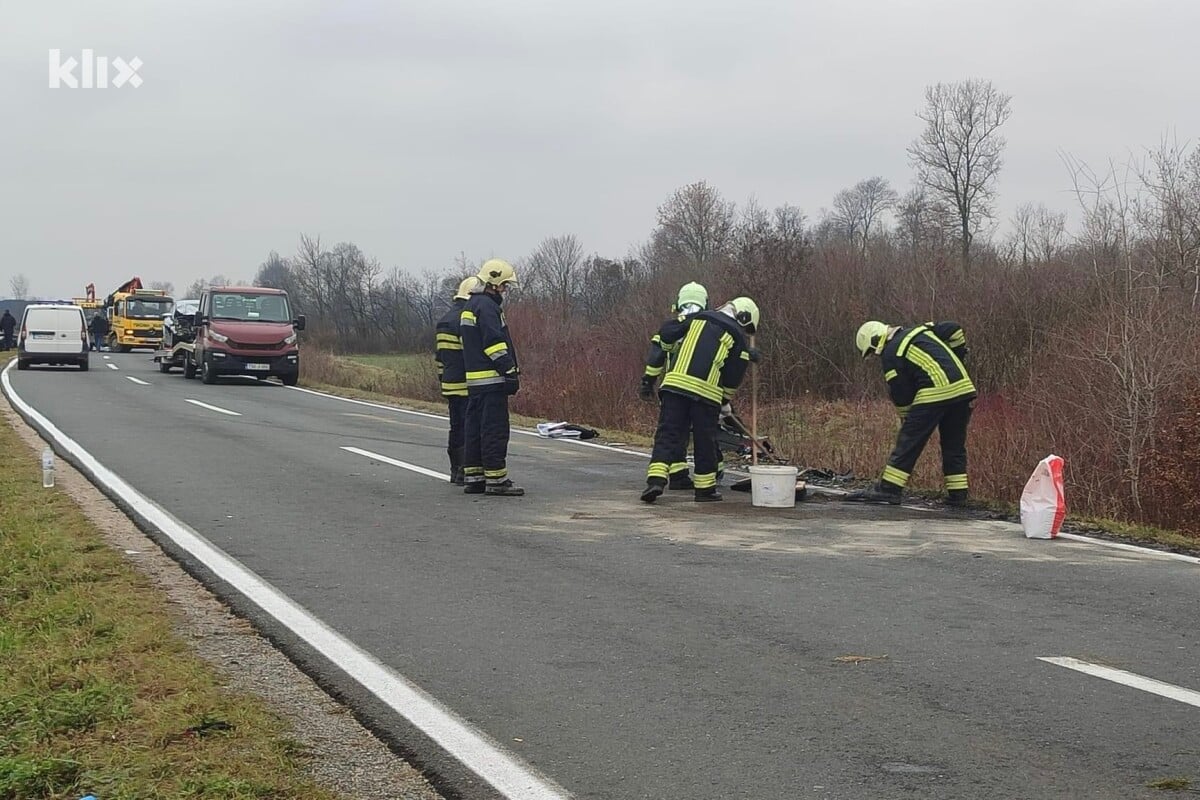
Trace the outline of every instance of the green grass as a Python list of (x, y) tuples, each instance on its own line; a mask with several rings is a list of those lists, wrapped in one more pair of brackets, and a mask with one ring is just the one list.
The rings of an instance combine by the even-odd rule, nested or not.
[(421, 354), (377, 354), (351, 355), (345, 356), (345, 359), (370, 366), (393, 370), (404, 373), (415, 373), (424, 368), (431, 362), (432, 356)]
[[(323, 800), (335, 797), (308, 779), (299, 751), (284, 727), (257, 699), (223, 690), (220, 677), (173, 633), (164, 597), (118, 555), (60, 489), (42, 489), (36, 457), (7, 426), (0, 426), (0, 800), (74, 799), (90, 792), (103, 800), (133, 800), (137, 798), (309, 798)], [(189, 736), (188, 729), (214, 719), (230, 723), (232, 730)]]

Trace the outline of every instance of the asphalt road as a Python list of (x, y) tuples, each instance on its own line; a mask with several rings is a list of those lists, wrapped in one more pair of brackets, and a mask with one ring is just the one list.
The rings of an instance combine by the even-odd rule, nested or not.
[[(748, 496), (729, 493), (720, 505), (695, 505), (688, 494), (670, 493), (652, 507), (637, 502), (645, 461), (626, 453), (514, 435), (509, 471), (529, 492), (523, 499), (472, 497), (436, 478), (345, 450), (348, 446), (439, 473), (446, 471), (444, 421), (351, 403), (273, 385), (238, 381), (211, 386), (158, 372), (145, 353), (96, 358), (87, 375), (63, 369), (7, 373), (20, 396), (130, 484), (390, 668), (408, 678), (511, 752), (578, 798), (925, 798), (1162, 797), (1147, 783), (1179, 774), (1200, 780), (1200, 707), (1042, 661), (1039, 657), (1072, 657), (1200, 691), (1198, 565), (1071, 542), (1026, 541), (1016, 526), (912, 510), (813, 501), (785, 511), (752, 508)], [(349, 678), (293, 643), (293, 656), (365, 713), (385, 735), (465, 797), (487, 797), (490, 791), (396, 717), (374, 707)]]

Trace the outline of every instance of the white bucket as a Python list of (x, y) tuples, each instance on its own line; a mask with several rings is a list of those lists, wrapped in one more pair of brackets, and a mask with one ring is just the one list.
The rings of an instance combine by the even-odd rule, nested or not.
[(795, 489), (799, 470), (793, 466), (758, 465), (749, 467), (751, 477), (752, 505), (758, 507), (783, 508), (793, 508), (795, 504)]

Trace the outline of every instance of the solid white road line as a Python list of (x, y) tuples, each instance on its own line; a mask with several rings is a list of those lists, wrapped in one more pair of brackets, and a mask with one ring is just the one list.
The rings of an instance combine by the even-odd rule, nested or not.
[(1151, 554), (1174, 560), (1195, 564), (1200, 564), (1200, 558), (1122, 543), (1103, 540), (1076, 534), (1060, 533), (1058, 537), (1071, 540), (1115, 549), (1119, 549), (1144, 554)]
[(197, 400), (185, 398), (185, 402), (216, 412), (232, 416), (241, 416), (240, 413), (229, 410), (205, 403)]
[(142, 380), (138, 378), (131, 376), (126, 376), (127, 380), (139, 385), (146, 386), (152, 385), (150, 383)]
[(450, 475), (438, 472), (416, 465), (355, 447), (343, 446), (343, 450), (394, 466), (446, 481), (450, 481)]
[(1037, 657), (1041, 661), (1070, 669), (1191, 705), (1200, 708), (1200, 692), (1184, 688), (1126, 671), (1095, 664), (1068, 657)]
[(108, 355), (104, 355), (101, 357), (105, 360), (109, 360), (111, 357)]
[(48, 436), (79, 461), (92, 475), (94, 481), (122, 499), (129, 507), (208, 568), (212, 572), (331, 661), (353, 679), (419, 729), (508, 800), (568, 800), (572, 796), (466, 722), (422, 689), (361, 649), (189, 527), (131, 487), (17, 395), (9, 379), (10, 364), (0, 375), (0, 382), (14, 406), (41, 426)]
[(119, 368), (116, 364), (110, 363), (109, 363), (105, 365), (110, 369), (115, 370), (119, 370)]

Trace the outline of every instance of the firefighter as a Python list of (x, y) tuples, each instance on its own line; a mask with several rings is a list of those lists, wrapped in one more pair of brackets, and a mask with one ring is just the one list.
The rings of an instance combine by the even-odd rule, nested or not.
[(653, 503), (668, 485), (671, 463), (684, 448), (689, 431), (693, 437), (695, 466), (693, 476), (694, 500), (698, 502), (720, 501), (722, 497), (717, 490), (717, 458), (715, 444), (719, 415), (742, 382), (748, 363), (758, 358), (757, 353), (748, 346), (745, 335), (754, 333), (759, 322), (759, 309), (751, 298), (739, 297), (715, 310), (682, 317), (664, 326), (659, 335), (662, 346), (674, 346), (677, 351), (663, 379), (661, 391), (662, 411), (647, 476), (647, 485), (641, 495), (642, 502)]
[(484, 263), (478, 276), (483, 288), (470, 296), (461, 313), (460, 330), (468, 396), (464, 450), (464, 493), (522, 497), (524, 489), (514, 485), (508, 476), (506, 460), (510, 432), (508, 398), (519, 391), (519, 368), (515, 351), (500, 307), (508, 287), (516, 285), (515, 271), (507, 261), (492, 259)]
[(481, 288), (482, 283), (475, 275), (461, 281), (453, 298), (452, 306), (436, 325), (435, 355), (441, 392), (448, 405), (449, 421), (449, 431), (447, 452), (450, 463), (451, 482), (455, 485), (464, 486), (463, 453), (468, 397), (460, 331), (461, 313), (472, 292)]
[[(663, 345), (662, 330), (681, 319), (708, 309), (708, 295), (705, 286), (695, 282), (691, 282), (681, 287), (671, 308), (671, 318), (664, 322), (659, 331), (652, 337), (638, 396), (645, 401), (651, 401), (658, 397), (655, 386), (658, 380), (669, 367), (678, 344)], [(686, 460), (687, 441), (686, 436), (678, 453), (672, 454), (669, 464), (668, 490), (689, 490), (694, 488)], [(665, 407), (660, 397), (659, 425), (661, 426)], [(718, 449), (718, 472), (722, 471), (721, 457)]]
[(880, 356), (885, 381), (902, 420), (896, 443), (878, 482), (868, 489), (852, 493), (847, 499), (898, 504), (915, 464), (934, 430), (939, 430), (945, 486), (949, 505), (965, 506), (969, 497), (966, 442), (968, 426), (977, 392), (966, 367), (967, 351), (965, 333), (960, 326), (953, 322), (929, 323), (908, 328), (887, 325), (878, 321), (867, 321), (856, 333), (856, 346), (864, 359), (874, 353)]

